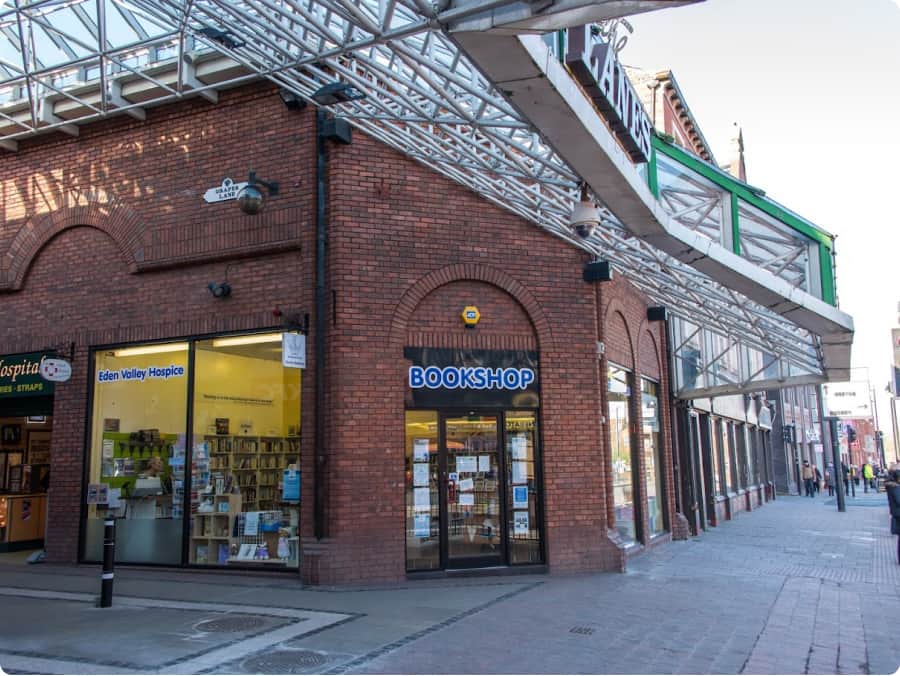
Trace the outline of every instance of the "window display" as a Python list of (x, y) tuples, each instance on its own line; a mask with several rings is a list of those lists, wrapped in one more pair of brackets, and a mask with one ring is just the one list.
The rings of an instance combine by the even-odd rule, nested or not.
[(299, 480), (300, 369), (282, 367), (281, 333), (274, 333), (211, 339), (196, 342), (193, 408), (193, 448), (191, 468), (191, 530), (189, 563), (219, 565), (235, 564), (297, 567), (299, 563), (299, 496), (284, 495), (284, 487)]
[(509, 553), (510, 563), (538, 563), (542, 561), (540, 522), (538, 511), (540, 500), (539, 486), (536, 473), (537, 467), (537, 414), (532, 411), (510, 411), (505, 416), (507, 477), (507, 501), (509, 517)]
[[(282, 366), (280, 332), (130, 347), (95, 352), (94, 399), (84, 559), (100, 560), (105, 515), (118, 516), (116, 559), (122, 562), (217, 565), (261, 565), (292, 568), (299, 565), (300, 448), (299, 443), (301, 370)], [(182, 535), (186, 526), (190, 530), (185, 553)], [(193, 430), (187, 430), (189, 412)], [(189, 385), (194, 395), (188, 402)]]
[(89, 484), (106, 487), (107, 502), (88, 504), (84, 558), (97, 561), (102, 557), (103, 521), (108, 514), (121, 517), (117, 527), (116, 560), (133, 563), (180, 564), (181, 558), (187, 388), (188, 343), (179, 342), (95, 352), (93, 411)]
[(608, 416), (610, 435), (613, 492), (616, 530), (627, 544), (637, 540), (633, 477), (632, 470), (633, 464), (629, 408), (630, 390), (630, 373), (624, 369), (610, 364), (608, 371), (609, 392), (608, 397)]
[(440, 510), (438, 478), (439, 474), (438, 429), (438, 415), (436, 411), (406, 411), (406, 453), (405, 457), (406, 501), (406, 546), (407, 568), (411, 570), (427, 570), (440, 568)]

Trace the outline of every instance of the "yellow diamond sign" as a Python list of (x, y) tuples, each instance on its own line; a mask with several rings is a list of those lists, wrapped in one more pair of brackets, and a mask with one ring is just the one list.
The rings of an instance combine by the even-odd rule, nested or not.
[(466, 327), (471, 328), (476, 326), (480, 318), (480, 313), (476, 306), (466, 306), (463, 310), (461, 317)]

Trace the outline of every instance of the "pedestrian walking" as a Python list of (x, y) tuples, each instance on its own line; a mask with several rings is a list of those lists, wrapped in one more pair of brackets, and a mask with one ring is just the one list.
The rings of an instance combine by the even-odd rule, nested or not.
[(891, 518), (891, 533), (898, 536), (897, 545), (897, 555), (898, 565), (900, 565), (900, 466), (896, 465), (889, 473), (889, 478), (885, 485)]
[(828, 490), (829, 496), (835, 496), (835, 488), (834, 490), (835, 482), (834, 465), (831, 463), (829, 463), (825, 471), (824, 477), (825, 485)]
[(848, 467), (846, 462), (841, 462), (841, 469), (844, 473), (844, 495), (851, 494), (852, 497), (856, 498), (856, 490), (853, 486), (853, 483), (850, 479), (850, 467)]
[(867, 493), (870, 486), (874, 489), (873, 481), (874, 479), (874, 473), (871, 465), (868, 461), (863, 465), (862, 472), (863, 484), (864, 488), (864, 492)]
[(807, 496), (814, 497), (814, 489), (813, 485), (815, 474), (809, 462), (810, 461), (804, 461), (802, 472), (802, 476)]
[(817, 465), (814, 468), (815, 474), (814, 489), (814, 493), (817, 494), (820, 492), (822, 485), (822, 474)]

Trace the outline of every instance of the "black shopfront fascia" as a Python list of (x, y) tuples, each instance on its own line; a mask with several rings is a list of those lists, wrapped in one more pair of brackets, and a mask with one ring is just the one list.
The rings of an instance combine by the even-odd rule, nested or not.
[[(84, 447), (85, 451), (82, 472), (82, 490), (80, 504), (79, 549), (79, 562), (95, 564), (101, 561), (86, 558), (85, 552), (87, 541), (87, 510), (86, 497), (90, 480), (91, 446), (91, 434), (93, 418), (96, 359), (95, 354), (106, 351), (181, 342), (188, 342), (188, 358), (186, 396), (185, 464), (183, 513), (182, 517), (181, 556), (180, 566), (185, 567), (215, 570), (260, 570), (249, 566), (230, 565), (226, 567), (220, 565), (189, 563), (191, 520), (190, 498), (192, 493), (193, 429), (193, 401), (195, 378), (195, 354), (197, 342), (220, 338), (297, 330), (293, 327), (278, 325), (237, 332), (219, 332), (167, 338), (160, 340), (110, 344), (91, 346), (88, 361), (88, 394), (86, 398)], [(173, 564), (136, 561), (121, 561), (117, 559), (116, 564), (171, 568)], [(268, 570), (297, 574), (297, 568), (267, 568)], [(302, 405), (301, 418), (298, 422), (302, 456)]]
[[(540, 412), (539, 352), (535, 351), (504, 351), (445, 348), (406, 347), (403, 354), (409, 366), (508, 369), (531, 369), (535, 379), (520, 392), (500, 389), (430, 388), (412, 388), (407, 375), (406, 402), (405, 410), (436, 411), (438, 423), (438, 449), (446, 449), (446, 419), (474, 415), (493, 416), (497, 418), (499, 471), (502, 481), (498, 481), (501, 510), (502, 564), (512, 569), (521, 568), (525, 573), (547, 564), (547, 531), (544, 506), (543, 460), (544, 456), (543, 427)], [(516, 564), (510, 563), (509, 549), (509, 497), (507, 487), (506, 447), (507, 435), (507, 413), (511, 411), (528, 411), (534, 413), (538, 429), (535, 435), (536, 455), (534, 464), (536, 488), (539, 496), (536, 505), (537, 519), (540, 526), (540, 563), (524, 562)], [(446, 453), (442, 453), (439, 462), (439, 517), (443, 529), (448, 522), (448, 473)], [(445, 537), (440, 537), (440, 570), (420, 570), (407, 568), (407, 574), (410, 578), (443, 576), (456, 570), (448, 568), (448, 543)], [(479, 560), (470, 561), (454, 559), (454, 566), (464, 570), (479, 565)]]

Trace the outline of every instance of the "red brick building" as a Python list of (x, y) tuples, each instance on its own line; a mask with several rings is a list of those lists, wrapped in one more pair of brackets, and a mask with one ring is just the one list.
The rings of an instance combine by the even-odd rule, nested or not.
[[(213, 412), (218, 429), (200, 427), (207, 343), (231, 337), (299, 327), (298, 317), (315, 310), (316, 114), (287, 110), (271, 86), (256, 85), (224, 93), (216, 106), (196, 101), (154, 109), (143, 123), (121, 118), (85, 127), (77, 141), (57, 134), (25, 143), (3, 162), (2, 304), (7, 321), (0, 331), (0, 355), (55, 352), (71, 359), (73, 374), (52, 395), (52, 441), (46, 551), (52, 561), (96, 561), (98, 521), (113, 510), (108, 496), (88, 496), (94, 485), (109, 485), (125, 537), (174, 540), (165, 545), (122, 545), (121, 561), (205, 565), (222, 564), (215, 537), (239, 546), (226, 552), (229, 565), (262, 565), (240, 551), (254, 526), (241, 523), (251, 489), (263, 508), (264, 462), (278, 458), (278, 472), (299, 462), (303, 499), (292, 530), (285, 509), (279, 539), (301, 541), (302, 574), (308, 582), (328, 583), (402, 579), (417, 568), (406, 560), (415, 540), (432, 544), (424, 570), (454, 569), (454, 552), (465, 565), (523, 563), (567, 571), (624, 569), (626, 553), (659, 541), (675, 514), (664, 324), (647, 320), (648, 301), (621, 276), (602, 284), (582, 281), (586, 254), (362, 134), (329, 148), (327, 210), (329, 219), (324, 407), (316, 417), (314, 350), (302, 375), (302, 394), (272, 439), (247, 406), (229, 417)], [(443, 428), (431, 430), (429, 509), (425, 536), (415, 535), (410, 459), (408, 351), (417, 347), (474, 356), (485, 364), (516, 364), (515, 354), (532, 353), (540, 387), (527, 405), (527, 434), (512, 431), (513, 400), (481, 404), (449, 395), (429, 413)], [(184, 351), (185, 375), (163, 380), (191, 382), (193, 427), (175, 413), (161, 419), (154, 400), (153, 360), (176, 364)], [(240, 181), (250, 172), (280, 185), (257, 216), (242, 214), (233, 201), (205, 202), (202, 194), (228, 177)], [(610, 455), (607, 389), (609, 364), (623, 368), (628, 391), (623, 417), (627, 456), (614, 492)], [(107, 399), (105, 378), (147, 369), (152, 369), (139, 388)], [(656, 389), (655, 448), (637, 416), (648, 417), (639, 395), (642, 378)], [(238, 487), (249, 469), (256, 481), (238, 488), (245, 509), (216, 514), (230, 476)], [(139, 497), (153, 454), (164, 460), (163, 495)], [(457, 457), (472, 436), (447, 427), (478, 417), (480, 453)], [(298, 457), (260, 451), (277, 437), (298, 441)], [(321, 425), (325, 454), (316, 480), (315, 426)], [(126, 428), (126, 406), (144, 406), (142, 422)], [(466, 306), (476, 306), (481, 320), (469, 329), (459, 317)], [(232, 346), (221, 361), (257, 358)], [(231, 295), (216, 298), (208, 285), (227, 281)], [(245, 458), (236, 450), (239, 440), (261, 445)], [(316, 533), (315, 495), (322, 499), (321, 531)], [(518, 540), (531, 540), (518, 561), (512, 554)], [(258, 535), (257, 550), (282, 544)], [(169, 351), (132, 355), (160, 343)], [(633, 523), (617, 536), (617, 517)], [(203, 501), (217, 503), (207, 516)], [(161, 520), (179, 524), (160, 531)]]

